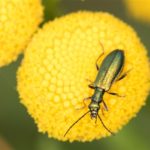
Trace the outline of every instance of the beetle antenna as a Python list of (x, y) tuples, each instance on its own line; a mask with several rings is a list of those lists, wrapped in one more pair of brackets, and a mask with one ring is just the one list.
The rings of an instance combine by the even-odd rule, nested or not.
[(114, 135), (114, 133), (106, 127), (106, 126), (102, 120), (99, 114), (98, 113), (98, 117), (103, 126), (110, 134)]
[(85, 113), (78, 119), (71, 125), (65, 133), (64, 136), (65, 137), (70, 130), (71, 130), (74, 125), (80, 121), (83, 117), (87, 115), (90, 111), (88, 111)]

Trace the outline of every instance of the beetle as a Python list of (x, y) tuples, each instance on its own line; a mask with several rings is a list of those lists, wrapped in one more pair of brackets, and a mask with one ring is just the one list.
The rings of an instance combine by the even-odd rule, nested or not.
[(113, 83), (122, 79), (127, 75), (127, 72), (122, 75), (119, 77), (120, 73), (121, 74), (124, 64), (125, 60), (124, 51), (119, 49), (115, 49), (106, 56), (102, 62), (100, 68), (98, 65), (98, 63), (97, 63), (100, 57), (100, 55), (98, 58), (96, 62), (96, 67), (98, 71), (98, 73), (95, 80), (92, 84), (89, 85), (90, 88), (94, 89), (94, 94), (91, 96), (84, 99), (84, 100), (91, 99), (91, 101), (88, 107), (90, 109), (85, 113), (72, 124), (65, 133), (64, 136), (68, 135), (67, 134), (75, 124), (83, 118), (84, 118), (89, 112), (91, 117), (93, 120), (93, 118), (97, 120), (97, 116), (98, 117), (104, 128), (111, 134), (113, 134), (113, 132), (109, 129), (106, 126), (98, 113), (100, 109), (100, 103), (103, 103), (105, 110), (109, 111), (108, 110), (108, 108), (106, 104), (103, 99), (103, 95), (107, 92), (107, 93), (112, 95), (121, 96), (116, 93), (109, 92), (110, 89)]

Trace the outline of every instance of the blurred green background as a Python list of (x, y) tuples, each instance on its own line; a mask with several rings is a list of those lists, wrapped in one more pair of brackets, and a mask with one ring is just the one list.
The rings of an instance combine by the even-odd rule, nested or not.
[[(38, 133), (36, 126), (33, 120), (27, 113), (26, 109), (19, 102), (18, 94), (16, 90), (16, 72), (22, 58), (21, 55), (17, 62), (13, 63), (6, 67), (0, 68), (0, 150), (63, 150), (73, 150), (77, 149), (79, 150), (83, 149), (88, 150), (95, 149), (108, 150), (112, 149), (117, 150), (134, 150), (132, 149), (141, 150), (150, 150), (150, 116), (149, 118), (150, 110), (150, 103), (148, 100), (146, 106), (142, 108), (142, 109), (136, 118), (134, 119), (121, 130), (117, 135), (103, 139), (91, 142), (84, 143), (74, 142), (75, 143), (62, 142), (52, 139), (50, 139), (45, 135)], [(131, 17), (127, 15), (124, 4), (122, 0), (59, 0), (43, 0), (43, 4), (45, 7), (45, 22), (54, 18), (65, 14), (73, 11), (82, 10), (107, 11), (111, 13), (120, 18), (135, 28), (142, 41), (149, 50), (150, 48), (150, 25), (138, 22)]]

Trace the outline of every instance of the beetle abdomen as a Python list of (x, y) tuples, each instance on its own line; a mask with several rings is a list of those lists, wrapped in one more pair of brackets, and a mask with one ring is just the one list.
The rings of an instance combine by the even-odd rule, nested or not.
[(99, 69), (99, 70), (98, 74), (94, 83), (93, 83), (95, 87), (99, 87), (105, 90), (105, 91), (109, 90), (113, 82), (117, 77), (122, 69), (124, 64), (124, 52), (123, 50), (119, 50), (117, 49), (113, 51), (106, 56), (101, 65)]

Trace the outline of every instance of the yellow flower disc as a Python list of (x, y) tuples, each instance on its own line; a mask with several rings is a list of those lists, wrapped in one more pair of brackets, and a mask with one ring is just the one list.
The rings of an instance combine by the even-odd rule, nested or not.
[(35, 31), (42, 20), (43, 14), (43, 8), (41, 4), (41, 0), (0, 0), (0, 67), (6, 65), (11, 62), (16, 60), (18, 55), (22, 52), (29, 41), (31, 37), (31, 36)]
[(150, 0), (124, 0), (127, 8), (129, 12), (129, 14), (130, 14), (137, 19), (144, 22), (150, 23)]
[(107, 93), (104, 94), (104, 99), (108, 107), (108, 112), (104, 110), (103, 104), (100, 104), (101, 108), (99, 113), (106, 126), (113, 132), (116, 132), (132, 118), (134, 117), (144, 103), (149, 91), (149, 80), (150, 72), (148, 59), (146, 51), (133, 29), (118, 19), (108, 13), (96, 12), (83, 12), (73, 13), (54, 20), (48, 23), (41, 29), (34, 36), (26, 51), (24, 59), (20, 68), (19, 69), (17, 78), (18, 80), (18, 90), (20, 95), (21, 101), (26, 107), (29, 113), (34, 119), (40, 132), (48, 133), (49, 137), (56, 138), (63, 141), (67, 140), (72, 141), (90, 141), (94, 139), (99, 139), (110, 135), (110, 133), (104, 128), (99, 120), (95, 124), (95, 120), (90, 118), (90, 112), (71, 129), (64, 138), (64, 135), (68, 128), (81, 116), (88, 110), (88, 105), (91, 100), (86, 101), (86, 107), (84, 107), (83, 99), (92, 95), (94, 91), (87, 86), (91, 83), (88, 80), (94, 81), (98, 72), (95, 65), (96, 60), (102, 52), (101, 42), (104, 47), (104, 54), (101, 58), (100, 62), (112, 51), (116, 49), (122, 49), (125, 53), (125, 63), (122, 74), (131, 69), (126, 78), (114, 83), (110, 91), (126, 97), (119, 97), (111, 95)]

